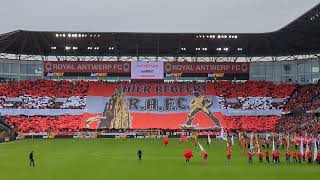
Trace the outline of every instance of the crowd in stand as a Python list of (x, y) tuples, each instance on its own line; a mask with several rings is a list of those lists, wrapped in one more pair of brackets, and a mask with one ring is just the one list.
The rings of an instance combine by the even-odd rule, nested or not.
[[(219, 81), (217, 82), (208, 82), (208, 86), (213, 94), (218, 96), (219, 103), (222, 108), (229, 109), (254, 110), (266, 110), (283, 109), (288, 112), (292, 112), (302, 110), (313, 110), (320, 107), (320, 84), (312, 85), (278, 84), (262, 81), (251, 81), (236, 83), (228, 81)], [(86, 96), (88, 95), (89, 87), (94, 83), (107, 83), (105, 82), (67, 81), (59, 81), (37, 80), (35, 81), (28, 81), (12, 82), (4, 84), (0, 84), (0, 108), (39, 109), (83, 109), (85, 106)], [(304, 131), (310, 133), (319, 133), (319, 119), (311, 115), (301, 115), (297, 116), (287, 115), (280, 118), (277, 116), (233, 116), (235, 117), (226, 116), (224, 127), (227, 130), (256, 131), (271, 131), (276, 127), (276, 131), (281, 131), (300, 132)], [(81, 118), (78, 116), (67, 116), (45, 117), (37, 116), (31, 117), (18, 116), (12, 117), (8, 120), (22, 132), (37, 131), (44, 131), (49, 128), (61, 130), (65, 128), (72, 131), (79, 129), (79, 122)], [(284, 101), (279, 101), (280, 97)]]
[(279, 102), (274, 102), (274, 101), (272, 97), (240, 97), (227, 100), (222, 96), (218, 96), (218, 100), (221, 108), (224, 109), (233, 109), (252, 110), (281, 110), (285, 101)]
[(8, 98), (4, 96), (0, 97), (0, 108), (5, 109), (83, 109), (85, 106), (86, 97), (74, 96), (73, 96), (66, 98), (57, 98), (45, 96), (36, 96), (36, 97), (29, 95), (22, 95), (24, 96), (19, 96), (16, 98)]
[(252, 81), (240, 82), (234, 83), (230, 81), (216, 81), (218, 82), (211, 83), (210, 86), (214, 89), (216, 94), (214, 95), (220, 95), (226, 98), (248, 97), (266, 97), (281, 98), (285, 98), (291, 96), (297, 85), (293, 84), (276, 84), (271, 82), (261, 81)]
[(34, 81), (26, 80), (27, 81), (12, 82), (1, 84), (0, 85), (0, 94), (1, 96), (12, 97), (17, 97), (23, 95), (39, 96), (60, 97), (80, 96), (82, 97), (87, 95), (88, 90), (90, 83), (91, 82), (83, 81), (56, 81), (42, 80), (38, 80)]
[(295, 115), (283, 115), (280, 119), (276, 127), (276, 131), (279, 132), (287, 132), (296, 133), (294, 132), (302, 133), (313, 134), (315, 135), (320, 134), (320, 118), (316, 116), (313, 114), (299, 114)]
[(17, 131), (21, 133), (28, 133), (33, 132), (37, 133), (42, 132), (47, 132), (51, 130), (55, 133), (58, 134), (61, 132), (74, 132), (79, 131), (81, 123), (82, 123), (82, 116), (78, 116), (75, 115), (71, 116), (34, 116), (30, 117), (24, 116), (9, 116), (7, 117), (7, 121), (10, 125), (14, 126)]
[(314, 110), (320, 107), (320, 83), (316, 84), (301, 85), (298, 87), (286, 105), (284, 109), (284, 111), (289, 112), (301, 111), (305, 111)]
[(227, 131), (233, 131), (237, 130), (244, 131), (255, 131), (259, 132), (268, 131), (272, 131), (277, 123), (280, 117), (276, 116), (226, 116), (224, 117), (225, 121), (224, 128)]

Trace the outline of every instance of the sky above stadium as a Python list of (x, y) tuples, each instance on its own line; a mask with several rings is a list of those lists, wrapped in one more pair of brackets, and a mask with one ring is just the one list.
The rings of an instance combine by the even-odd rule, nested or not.
[(28, 30), (49, 31), (118, 32), (224, 32), (247, 33), (270, 32), (281, 28), (297, 18), (319, 3), (319, 0), (1, 0), (0, 21), (0, 33), (12, 31), (20, 29)]

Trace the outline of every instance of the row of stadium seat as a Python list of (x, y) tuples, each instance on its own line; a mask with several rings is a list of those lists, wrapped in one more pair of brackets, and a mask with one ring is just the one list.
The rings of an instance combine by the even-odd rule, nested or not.
[(314, 84), (302, 85), (298, 86), (296, 90), (292, 96), (289, 101), (286, 105), (284, 109), (284, 111), (289, 111), (291, 112), (305, 110), (305, 111), (314, 110), (320, 107), (320, 83), (316, 84)]
[[(249, 81), (241, 83), (234, 83), (227, 81), (220, 81), (207, 83), (214, 93), (225, 99), (238, 99), (238, 102), (231, 104), (236, 106), (229, 106), (230, 103), (223, 102), (226, 108), (255, 109), (279, 109), (283, 106), (286, 111), (307, 110), (318, 108), (320, 105), (320, 84), (312, 85), (278, 84), (261, 81)], [(67, 81), (58, 81), (38, 80), (36, 81), (30, 81), (12, 82), (0, 85), (0, 95), (16, 98), (20, 96), (23, 100), (24, 97), (32, 97), (30, 101), (38, 101), (36, 97), (47, 97), (72, 98), (66, 108), (74, 108), (74, 104), (82, 101), (78, 107), (82, 108), (85, 106), (84, 99), (88, 94), (90, 87), (95, 84), (103, 82)], [(307, 131), (311, 133), (319, 129), (319, 123), (314, 123), (314, 118), (300, 116), (283, 116), (280, 120), (278, 116), (224, 116), (224, 126), (225, 130), (258, 131), (270, 131), (275, 129), (283, 131), (289, 130), (293, 132), (299, 130)], [(71, 132), (78, 131), (83, 123), (83, 116), (35, 116), (31, 117), (19, 116), (12, 116), (7, 119), (20, 132), (26, 133), (31, 132), (45, 132), (51, 130), (58, 132), (68, 131)], [(270, 102), (272, 98), (287, 98), (292, 95), (287, 103)], [(303, 124), (304, 121), (308, 126), (297, 129), (297, 124)], [(25, 101), (30, 105), (25, 108), (34, 108), (33, 104), (29, 101)], [(0, 101), (0, 105), (6, 103), (2, 98)], [(24, 108), (25, 104), (19, 104), (19, 108)], [(56, 108), (62, 108), (60, 103)], [(47, 105), (43, 108), (50, 108)], [(91, 91), (96, 89), (91, 88)]]
[(281, 102), (279, 102), (275, 101), (272, 97), (240, 97), (231, 99), (231, 101), (229, 98), (229, 101), (222, 96), (219, 96), (218, 98), (220, 106), (223, 109), (233, 109), (252, 110), (267, 110), (282, 109), (286, 99), (284, 97)]
[[(80, 130), (84, 128), (84, 121), (82, 116), (46, 116), (48, 117), (40, 116), (35, 116), (31, 117), (23, 116), (10, 116), (6, 119), (11, 125), (15, 127), (18, 132), (25, 133), (35, 132), (36, 133), (52, 131), (57, 134), (63, 132), (75, 132)], [(279, 117), (275, 116), (244, 116), (230, 117), (226, 116), (224, 119), (224, 129), (227, 131), (232, 131), (236, 130), (245, 131), (270, 131), (274, 129), (278, 121)]]
[(24, 95), (16, 98), (8, 98), (4, 96), (0, 97), (0, 108), (5, 109), (83, 109), (85, 106), (86, 97), (74, 96), (73, 96), (66, 98), (57, 98), (46, 96), (36, 96), (36, 97), (28, 95)]
[(229, 81), (219, 81), (209, 84), (215, 89), (216, 93), (216, 95), (220, 95), (226, 97), (224, 98), (246, 97), (254, 97), (259, 96), (264, 97), (283, 98), (290, 97), (297, 85), (293, 84), (276, 84), (271, 82), (261, 81), (250, 81), (234, 83)]
[[(13, 97), (17, 97), (21, 95), (42, 96), (57, 97), (84, 96), (88, 95), (88, 90), (90, 86), (98, 82), (76, 81), (61, 81), (39, 80), (34, 81), (26, 80), (28, 81), (11, 82), (4, 84), (0, 84), (0, 96)], [(243, 97), (253, 97), (257, 96), (279, 98), (283, 98), (287, 97), (291, 95), (296, 86), (292, 84), (275, 84), (270, 82), (260, 81), (250, 81), (237, 83), (233, 83), (229, 81), (220, 81), (211, 83), (213, 82), (208, 83), (210, 87), (214, 90), (214, 95), (220, 95), (226, 98)]]
[(315, 136), (319, 134), (320, 126), (320, 119), (316, 116), (313, 114), (306, 115), (306, 114), (300, 115), (302, 114), (298, 115), (283, 115), (279, 120), (277, 125), (276, 126), (276, 131), (281, 132), (292, 132), (290, 133), (301, 132), (306, 133), (310, 135), (315, 135)]
[(259, 131), (257, 132), (266, 131), (272, 131), (275, 127), (280, 117), (276, 116), (225, 116), (224, 119), (225, 120), (224, 129), (231, 131), (237, 130), (244, 131)]
[(58, 97), (63, 98), (61, 97), (80, 96), (86, 96), (88, 91), (89, 85), (91, 83), (84, 81), (56, 81), (42, 80), (38, 80), (34, 81), (26, 80), (27, 81), (11, 82), (3, 84), (0, 85), (0, 94), (1, 96), (12, 97), (17, 97), (21, 95), (41, 96)]
[(82, 116), (77, 116), (73, 115), (75, 116), (34, 116), (30, 117), (24, 116), (9, 116), (7, 117), (7, 121), (10, 125), (14, 126), (17, 131), (21, 133), (29, 133), (33, 132), (38, 133), (43, 132), (47, 132), (51, 131), (57, 134), (61, 133), (62, 132), (74, 132), (79, 131), (80, 128), (79, 128), (82, 122)]

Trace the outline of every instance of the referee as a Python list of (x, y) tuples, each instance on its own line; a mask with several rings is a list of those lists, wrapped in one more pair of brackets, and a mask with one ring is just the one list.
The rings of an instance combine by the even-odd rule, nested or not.
[(34, 151), (31, 151), (29, 155), (29, 162), (30, 160), (29, 164), (30, 166), (35, 167), (34, 158)]
[(139, 149), (137, 155), (138, 153), (138, 159), (141, 160), (142, 158), (142, 153), (141, 149)]

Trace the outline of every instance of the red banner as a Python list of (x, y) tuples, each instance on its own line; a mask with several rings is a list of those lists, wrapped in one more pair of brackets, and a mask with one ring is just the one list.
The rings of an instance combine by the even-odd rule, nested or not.
[[(167, 129), (194, 128), (212, 128), (225, 125), (219, 121), (223, 118), (218, 110), (220, 109), (218, 99), (214, 97), (215, 91), (211, 88), (210, 84), (203, 83), (187, 84), (182, 84), (174, 83), (170, 84), (164, 83), (110, 83), (104, 84), (100, 83), (96, 83), (89, 88), (88, 96), (101, 96), (101, 100), (105, 99), (105, 104), (103, 112), (99, 113), (87, 113), (84, 119), (85, 123), (85, 127), (95, 129), (113, 128), (118, 129), (131, 129), (162, 128)], [(100, 107), (104, 105), (87, 104), (91, 109)]]
[(109, 62), (93, 62), (95, 61), (87, 62), (80, 62), (60, 61), (48, 61), (44, 62), (44, 71), (45, 73), (52, 72), (57, 72), (64, 73), (62, 72), (71, 73), (130, 73), (131, 67), (131, 63), (129, 62), (107, 61)]
[(168, 73), (194, 73), (192, 74), (201, 73), (216, 73), (235, 74), (248, 74), (249, 72), (249, 63), (235, 62), (229, 63), (231, 62), (165, 62), (165, 72)]

